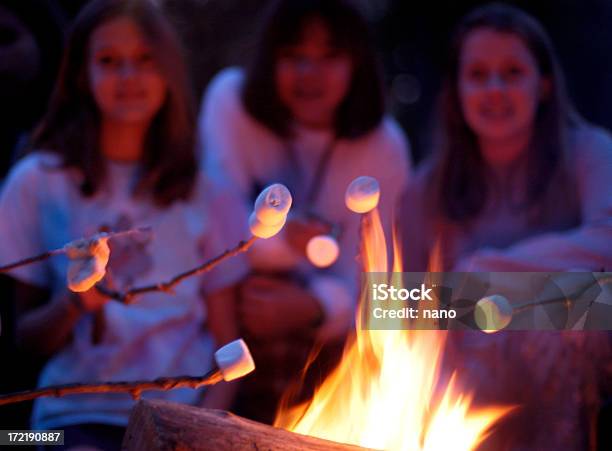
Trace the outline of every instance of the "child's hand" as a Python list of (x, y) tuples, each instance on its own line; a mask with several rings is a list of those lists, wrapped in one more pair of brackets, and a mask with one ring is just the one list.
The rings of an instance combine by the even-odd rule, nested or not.
[(58, 296), (58, 300), (62, 302), (70, 302), (74, 306), (78, 307), (81, 313), (96, 313), (111, 299), (93, 287), (88, 290), (81, 292), (74, 292), (67, 290), (64, 295)]
[(248, 279), (242, 287), (242, 300), (238, 312), (242, 325), (248, 333), (257, 338), (271, 338), (285, 336), (297, 331), (310, 329), (320, 321), (323, 314), (318, 301), (304, 288), (292, 282), (277, 278), (261, 276), (256, 276)]
[(111, 299), (99, 291), (94, 286), (88, 290), (77, 294), (80, 298), (84, 309), (90, 312), (95, 312), (99, 310)]

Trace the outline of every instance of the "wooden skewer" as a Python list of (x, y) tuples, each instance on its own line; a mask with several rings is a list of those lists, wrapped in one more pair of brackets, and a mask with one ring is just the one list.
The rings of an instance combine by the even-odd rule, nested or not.
[(131, 302), (135, 296), (150, 292), (161, 292), (172, 293), (172, 289), (186, 278), (197, 275), (202, 274), (211, 270), (225, 260), (248, 250), (258, 238), (254, 236), (245, 241), (241, 241), (238, 245), (231, 249), (227, 250), (218, 256), (192, 269), (186, 271), (175, 276), (167, 282), (161, 282), (156, 284), (134, 288), (123, 293), (118, 291), (111, 290), (100, 285), (95, 286), (98, 291), (111, 298), (127, 303)]
[[(149, 292), (161, 292), (172, 293), (173, 288), (185, 279), (189, 277), (205, 273), (209, 271), (227, 259), (232, 257), (240, 253), (247, 251), (258, 238), (255, 235), (246, 240), (240, 241), (237, 246), (224, 252), (218, 256), (211, 259), (198, 266), (177, 275), (168, 281), (141, 287), (134, 288), (124, 292), (116, 291), (99, 284), (95, 285), (95, 288), (104, 295), (122, 302), (129, 303), (137, 296)], [(16, 268), (44, 260), (56, 255), (60, 255), (65, 253), (65, 248), (60, 248), (35, 256), (14, 262), (0, 267), (0, 273), (7, 272)], [(147, 227), (112, 233), (108, 234), (110, 238), (140, 233), (150, 233), (151, 229)]]
[(47, 387), (8, 394), (0, 395), (0, 405), (28, 401), (43, 397), (59, 397), (67, 395), (89, 393), (129, 393), (136, 401), (144, 390), (169, 390), (177, 388), (189, 388), (196, 389), (204, 386), (213, 385), (224, 380), (229, 381), (240, 378), (253, 371), (255, 367), (251, 354), (245, 342), (241, 339), (237, 339), (219, 348), (214, 355), (216, 366), (203, 376), (189, 376), (163, 377), (150, 381), (110, 382), (91, 384), (74, 383)]
[[(20, 260), (0, 267), (0, 273), (7, 272), (19, 267), (28, 265), (36, 262), (45, 260), (56, 255), (61, 255), (66, 253), (65, 248), (62, 248), (51, 250), (38, 255)], [(107, 233), (108, 238), (112, 238), (134, 234), (151, 233), (151, 227), (144, 227), (142, 228), (132, 229), (123, 231)]]
[(149, 390), (168, 390), (185, 387), (195, 389), (205, 386), (216, 384), (224, 379), (219, 369), (215, 369), (202, 376), (198, 377), (186, 376), (160, 378), (150, 381), (116, 382), (93, 384), (66, 384), (2, 395), (0, 395), (0, 405), (4, 405), (32, 400), (43, 397), (61, 397), (67, 395), (89, 393), (129, 393), (135, 400), (139, 399), (142, 391)]

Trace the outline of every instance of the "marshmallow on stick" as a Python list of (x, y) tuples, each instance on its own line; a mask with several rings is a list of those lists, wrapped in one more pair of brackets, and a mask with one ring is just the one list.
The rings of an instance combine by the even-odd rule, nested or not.
[(151, 233), (151, 227), (143, 227), (116, 232), (107, 233), (103, 232), (95, 235), (89, 238), (81, 238), (73, 241), (67, 244), (62, 248), (51, 252), (52, 254), (59, 253), (65, 253), (70, 260), (67, 277), (68, 281), (68, 287), (75, 292), (83, 292), (89, 289), (104, 278), (110, 255), (110, 250), (108, 244), (108, 240), (119, 236), (134, 235), (140, 235), (149, 236)]
[(380, 187), (378, 182), (375, 178), (368, 176), (360, 176), (353, 180), (349, 185), (346, 191), (345, 198), (345, 204), (352, 212), (364, 214), (367, 213), (377, 207), (380, 196)]
[(286, 217), (282, 218), (282, 219), (279, 223), (270, 225), (265, 224), (259, 221), (254, 211), (249, 218), (249, 227), (253, 235), (259, 238), (267, 239), (276, 235), (284, 226), (286, 222)]
[(109, 235), (105, 233), (101, 233), (89, 238), (76, 240), (69, 243), (64, 246), (64, 250), (70, 261), (68, 269), (67, 278), (68, 286), (71, 291), (78, 292), (83, 292), (88, 290), (105, 277), (106, 269), (110, 255), (110, 250), (108, 244)]
[(74, 291), (86, 291), (104, 277), (110, 254), (110, 250), (107, 243), (108, 239), (122, 235), (143, 234), (150, 234), (151, 230), (148, 226), (139, 228), (116, 232), (106, 233), (101, 233), (89, 238), (83, 238), (72, 241), (61, 248), (48, 251), (41, 254), (0, 266), (0, 273), (5, 273), (20, 267), (44, 260), (57, 255), (67, 255), (70, 261), (67, 278), (70, 289)]
[(255, 201), (254, 210), (249, 219), (249, 227), (254, 236), (266, 239), (276, 235), (283, 227), (286, 221), (287, 215), (292, 203), (292, 196), (288, 189), (282, 184), (273, 184), (264, 189), (259, 195)]
[(249, 350), (245, 342), (241, 339), (237, 339), (223, 346), (216, 351), (214, 355), (215, 361), (225, 381), (229, 381), (240, 378), (250, 373), (255, 369), (255, 365)]
[(513, 309), (509, 302), (504, 296), (498, 295), (492, 295), (480, 299), (476, 304), (474, 312), (474, 318), (476, 323), (480, 329), (487, 333), (493, 333), (505, 328), (511, 322), (513, 315)]
[(87, 393), (129, 393), (136, 399), (140, 397), (142, 392), (148, 390), (171, 390), (177, 388), (190, 388), (195, 389), (216, 384), (223, 380), (230, 381), (245, 376), (255, 369), (254, 363), (248, 348), (241, 338), (225, 345), (215, 352), (215, 359), (217, 366), (203, 376), (187, 376), (161, 377), (154, 380), (121, 382), (117, 381), (92, 384), (83, 384), (75, 383), (45, 387), (40, 389), (23, 391), (18, 393), (0, 394), (0, 406), (19, 402), (28, 401), (43, 397), (59, 397), (69, 395)]

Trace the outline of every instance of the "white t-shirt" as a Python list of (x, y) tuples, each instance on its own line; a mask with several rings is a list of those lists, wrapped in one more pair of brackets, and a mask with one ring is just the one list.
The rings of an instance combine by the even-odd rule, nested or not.
[[(248, 236), (241, 203), (236, 201), (229, 189), (217, 189), (199, 175), (191, 200), (175, 202), (168, 208), (159, 208), (149, 201), (132, 197), (131, 190), (138, 177), (138, 165), (107, 162), (107, 182), (93, 197), (85, 198), (79, 192), (79, 174), (76, 170), (60, 168), (58, 156), (48, 153), (33, 153), (19, 162), (9, 175), (0, 199), (0, 236), (4, 237), (0, 253), (0, 262), (7, 263), (61, 247), (74, 239), (93, 235), (102, 229), (119, 230), (145, 226), (153, 228), (151, 237), (128, 236), (110, 240), (111, 256), (108, 267), (115, 287), (120, 290), (166, 281), (181, 272), (192, 268), (230, 248)], [(72, 341), (49, 360), (40, 376), (39, 386), (79, 382), (147, 380), (162, 376), (203, 375), (210, 368), (214, 343), (205, 328), (206, 313), (201, 291), (211, 292), (238, 281), (247, 272), (243, 257), (238, 256), (227, 261), (202, 277), (191, 277), (176, 286), (175, 294), (149, 293), (138, 297), (129, 305), (111, 299), (103, 308), (105, 328), (99, 343), (92, 343), (93, 315), (84, 315), (75, 326)], [(133, 400), (126, 394), (87, 395), (38, 399), (33, 412), (33, 428), (44, 429), (91, 422), (126, 426)], [(68, 259), (63, 255), (17, 269), (11, 274), (23, 282), (56, 290), (66, 286)], [(202, 393), (188, 388), (163, 392), (144, 392), (143, 398), (153, 397), (194, 404)]]
[[(246, 204), (251, 204), (255, 184), (262, 187), (275, 182), (287, 183), (294, 198), (293, 211), (308, 211), (340, 227), (340, 257), (334, 265), (324, 270), (318, 270), (301, 255), (297, 255), (286, 243), (282, 232), (273, 238), (256, 242), (248, 256), (253, 268), (272, 270), (298, 269), (307, 279), (312, 293), (319, 299), (326, 314), (326, 321), (320, 331), (320, 337), (331, 337), (342, 334), (351, 324), (358, 295), (357, 277), (359, 272), (357, 262), (360, 216), (348, 210), (344, 201), (346, 187), (358, 176), (367, 175), (375, 177), (381, 185), (380, 213), (389, 238), (392, 213), (397, 197), (408, 180), (411, 166), (409, 144), (402, 130), (392, 118), (386, 116), (379, 126), (369, 133), (356, 139), (341, 139), (336, 142), (316, 199), (312, 205), (305, 205), (319, 161), (333, 139), (332, 130), (315, 130), (296, 126), (291, 142), (282, 139), (247, 113), (240, 98), (244, 74), (239, 68), (228, 68), (218, 74), (211, 83), (205, 95), (199, 119), (199, 130), (204, 149), (203, 161), (207, 172), (212, 178), (230, 181), (237, 188)], [(289, 146), (294, 150), (295, 162), (291, 163)]]

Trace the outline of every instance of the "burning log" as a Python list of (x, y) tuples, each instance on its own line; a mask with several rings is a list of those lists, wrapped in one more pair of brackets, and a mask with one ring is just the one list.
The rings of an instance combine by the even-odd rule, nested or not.
[(174, 449), (198, 451), (237, 450), (247, 449), (271, 451), (292, 449), (310, 451), (356, 451), (365, 449), (354, 446), (342, 444), (294, 433), (245, 419), (225, 411), (200, 408), (182, 405), (165, 401), (157, 400), (153, 401), (140, 401), (133, 409), (121, 449), (129, 451), (145, 450), (150, 451)]

